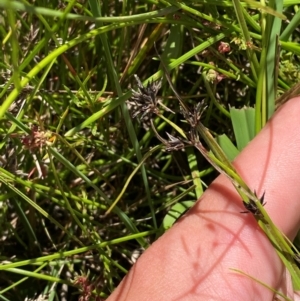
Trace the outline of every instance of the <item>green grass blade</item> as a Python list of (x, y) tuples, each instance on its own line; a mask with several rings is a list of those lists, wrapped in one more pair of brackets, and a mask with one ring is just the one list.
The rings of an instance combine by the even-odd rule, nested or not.
[[(91, 180), (75, 167), (72, 163), (67, 160), (58, 152), (53, 148), (49, 147), (49, 153), (53, 156), (68, 169), (70, 170), (76, 175), (82, 179), (89, 185), (95, 189), (105, 201), (109, 204), (113, 203), (112, 202), (99, 188), (99, 187), (94, 184)], [(120, 218), (131, 232), (133, 233), (137, 233), (139, 232), (133, 222), (129, 219), (127, 215), (116, 206), (115, 206), (113, 210)], [(144, 246), (147, 244), (144, 240), (139, 238), (138, 242), (142, 245), (140, 246)]]
[[(250, 35), (247, 26), (244, 16), (242, 8), (239, 0), (233, 0), (233, 4), (240, 27), (246, 44), (251, 45), (252, 43)], [(246, 50), (247, 55), (250, 63), (253, 76), (254, 80), (257, 80), (258, 76), (259, 65), (254, 49), (252, 49), (249, 45)]]
[[(267, 45), (268, 45), (267, 49), (266, 60), (266, 97), (267, 101), (266, 103), (267, 109), (266, 116), (268, 120), (273, 114), (275, 110), (275, 103), (277, 87), (277, 83), (278, 79), (277, 80), (278, 73), (275, 71), (278, 69), (277, 58), (277, 49), (278, 45), (277, 44), (278, 38), (280, 34), (282, 22), (282, 19), (269, 15), (267, 17), (267, 26), (266, 30), (268, 41)], [(279, 13), (282, 13), (283, 7), (283, 0), (273, 0), (269, 2), (269, 6), (273, 9)]]
[(231, 141), (228, 137), (228, 136), (224, 134), (216, 137), (216, 140), (230, 161), (233, 161), (235, 158), (240, 152), (237, 148)]
[(297, 12), (290, 21), (287, 26), (281, 34), (280, 36), (280, 40), (283, 41), (287, 42), (291, 35), (294, 31), (299, 25), (300, 21), (300, 10), (297, 11)]
[(74, 250), (66, 251), (59, 252), (44, 256), (32, 259), (29, 259), (17, 262), (7, 263), (0, 265), (0, 270), (4, 271), (4, 270), (18, 267), (28, 265), (42, 263), (46, 262), (50, 262), (54, 260), (68, 257), (83, 253), (100, 248), (105, 248), (103, 247), (119, 244), (126, 241), (131, 240), (138, 240), (145, 237), (156, 233), (158, 230), (154, 230), (150, 231), (146, 231), (135, 234), (133, 234), (119, 238), (114, 239), (109, 241), (105, 241), (100, 243), (75, 249)]
[[(110, 50), (108, 43), (108, 40), (105, 34), (100, 36), (104, 49), (108, 66), (108, 70), (110, 70), (111, 74), (111, 79), (114, 84), (117, 93), (120, 98), (123, 94), (119, 81), (116, 70), (115, 69)], [(127, 107), (125, 103), (121, 103), (121, 108), (122, 112), (131, 141), (134, 148), (139, 162), (142, 162), (142, 157), (138, 140), (135, 132), (133, 126)], [(150, 189), (146, 172), (146, 169), (144, 165), (141, 165), (141, 171), (144, 184), (146, 192), (148, 203), (152, 217), (153, 223), (154, 228), (157, 228), (157, 222), (156, 220), (155, 211), (151, 197)], [(94, 15), (101, 16), (101, 10), (100, 6), (93, 1), (89, 1)]]
[(254, 124), (255, 116), (255, 112), (254, 108), (244, 108), (240, 109), (230, 108), (230, 114), (236, 141), (238, 150), (240, 151), (255, 137)]

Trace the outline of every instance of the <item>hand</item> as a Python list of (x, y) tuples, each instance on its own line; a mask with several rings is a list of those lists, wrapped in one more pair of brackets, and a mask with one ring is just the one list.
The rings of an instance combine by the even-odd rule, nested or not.
[[(213, 182), (193, 208), (143, 254), (122, 282), (106, 301), (156, 301), (241, 300), (245, 301), (249, 300), (276, 300), (271, 291), (248, 277), (232, 271), (232, 268), (237, 269), (282, 292), (290, 297), (294, 298), (289, 275), (274, 249), (252, 215), (240, 213), (245, 209), (239, 196), (228, 179), (221, 175)], [(300, 205), (300, 96), (291, 100), (278, 110), (274, 116), (261, 132), (243, 151), (234, 162), (236, 169), (251, 189), (255, 190), (259, 197), (265, 192), (265, 208), (275, 224), (282, 231), (292, 240), (299, 229)]]

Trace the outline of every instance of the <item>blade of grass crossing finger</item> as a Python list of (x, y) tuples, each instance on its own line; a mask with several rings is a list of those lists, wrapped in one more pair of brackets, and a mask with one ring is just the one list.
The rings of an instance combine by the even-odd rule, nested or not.
[[(249, 199), (253, 200), (262, 214), (264, 218), (257, 217), (258, 223), (274, 246), (276, 251), (290, 272), (292, 276), (294, 285), (299, 289), (300, 281), (300, 270), (293, 261), (292, 254), (293, 254), (292, 250), (284, 236), (275, 226), (257, 197), (249, 188), (241, 178), (231, 166), (226, 163), (224, 165), (223, 161), (219, 161), (217, 157), (207, 152), (199, 142), (196, 146), (203, 156), (222, 174), (228, 177), (241, 196), (244, 201), (249, 202)], [(211, 145), (214, 145), (213, 138), (208, 136), (208, 141), (212, 141)], [(204, 132), (205, 136), (207, 134), (205, 130)], [(219, 157), (219, 150), (217, 154)]]
[(269, 216), (266, 212), (261, 203), (257, 204), (263, 215), (264, 220), (258, 220), (258, 224), (263, 230), (273, 245), (276, 252), (283, 262), (286, 267), (289, 271), (291, 275), (295, 291), (300, 289), (300, 271), (293, 259), (293, 253), (292, 249), (296, 249), (293, 245), (291, 249), (291, 247), (289, 242), (277, 227), (273, 223)]
[[(230, 268), (230, 270), (231, 270), (238, 273), (243, 275), (260, 284), (268, 289), (274, 293), (277, 294), (283, 298), (287, 301), (293, 301), (293, 300), (289, 298), (280, 292), (276, 290), (270, 286), (269, 286), (263, 282), (256, 278), (246, 273), (241, 270), (236, 269), (234, 268)], [(275, 300), (274, 298), (273, 300)]]
[[(274, 224), (259, 199), (254, 193), (250, 192), (250, 193), (249, 197), (254, 200), (262, 216), (257, 215), (255, 217), (258, 223), (258, 224), (267, 236), (270, 241), (273, 245), (275, 250), (289, 271), (292, 277), (293, 283), (297, 289), (299, 289), (300, 281), (300, 270), (295, 263), (293, 259), (294, 254), (293, 250), (297, 250), (286, 237)], [(236, 187), (238, 191), (241, 188)], [(245, 190), (246, 194), (249, 193)], [(232, 183), (236, 186), (234, 182)]]
[[(115, 70), (110, 50), (107, 36), (108, 35), (104, 34), (100, 36), (103, 45), (106, 58), (108, 68), (111, 72), (111, 79), (114, 83), (118, 95), (120, 98), (123, 94), (119, 81), (116, 70)], [(143, 161), (142, 160), (142, 156), (140, 151), (140, 147), (134, 129), (127, 107), (125, 103), (121, 103), (121, 108), (129, 135), (137, 156), (139, 162)], [(152, 218), (154, 228), (157, 228), (157, 224), (156, 219), (154, 207), (151, 198), (150, 188), (148, 182), (145, 165), (142, 165), (141, 168), (142, 177), (144, 184), (147, 198)], [(89, 1), (90, 6), (92, 12), (94, 16), (101, 16), (101, 8), (99, 3), (94, 1)], [(143, 240), (143, 244), (145, 243)]]

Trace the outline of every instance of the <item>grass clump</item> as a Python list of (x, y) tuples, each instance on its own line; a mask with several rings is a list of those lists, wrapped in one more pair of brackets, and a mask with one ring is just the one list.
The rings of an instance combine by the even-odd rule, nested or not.
[[(2, 44), (0, 56), (1, 80), (0, 134), (1, 240), (1, 287), (0, 296), (2, 300), (20, 300), (45, 296), (50, 300), (60, 300), (64, 297), (68, 300), (103, 300), (110, 294), (132, 265), (136, 253), (147, 247), (177, 220), (200, 196), (219, 171), (228, 175), (234, 184), (243, 189), (245, 204), (258, 202), (258, 210), (264, 211), (255, 193), (250, 192), (229, 163), (261, 129), (277, 108), (291, 96), (298, 94), (298, 85), (291, 89), (299, 80), (299, 20), (298, 1), (269, 1), (269, 7), (253, 1), (200, 1), (183, 3), (179, 1), (103, 1), (102, 5), (93, 1), (35, 1), (33, 5), (26, 2), (1, 0), (0, 25)], [(276, 233), (280, 250), (288, 248)], [(140, 79), (139, 88), (134, 78), (135, 73)], [(180, 151), (182, 144), (192, 146)]]

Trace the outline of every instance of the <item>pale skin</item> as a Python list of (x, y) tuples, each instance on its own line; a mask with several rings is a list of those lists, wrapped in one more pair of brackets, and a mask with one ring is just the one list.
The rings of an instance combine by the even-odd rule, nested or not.
[[(226, 176), (219, 176), (210, 186), (194, 207), (144, 253), (107, 301), (156, 301), (241, 300), (246, 301), (255, 300), (274, 301), (274, 293), (252, 280), (231, 270), (232, 268), (240, 270), (297, 300), (292, 290), (289, 276), (269, 241), (260, 229), (252, 215), (240, 213), (245, 210), (239, 196)], [(292, 99), (279, 109), (270, 121), (259, 134), (243, 151), (234, 162), (236, 168), (247, 184), (260, 196), (265, 192), (265, 208), (277, 227), (292, 240), (299, 229), (300, 219), (300, 97)]]

